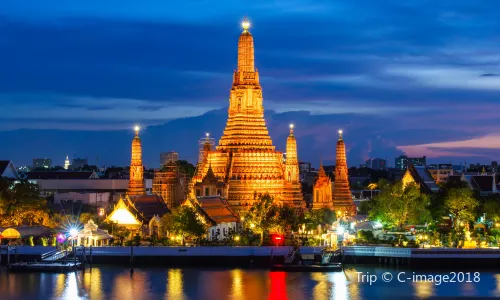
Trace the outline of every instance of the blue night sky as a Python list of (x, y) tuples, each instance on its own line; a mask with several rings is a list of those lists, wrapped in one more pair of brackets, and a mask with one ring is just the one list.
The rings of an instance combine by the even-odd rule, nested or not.
[(208, 130), (218, 140), (225, 125), (229, 91), (236, 62), (237, 41), (243, 16), (247, 15), (251, 21), (256, 50), (256, 64), (260, 72), (268, 127), (277, 149), (284, 151), (288, 124), (295, 123), (300, 158), (318, 165), (321, 157), (327, 164), (334, 161), (337, 128), (344, 128), (349, 165), (356, 165), (370, 157), (388, 158), (392, 165), (394, 157), (405, 152), (410, 155), (427, 155), (430, 162), (487, 163), (500, 157), (500, 4), (495, 1), (445, 0), (355, 0), (228, 1), (102, 0), (69, 1), (65, 0), (35, 1), (1, 0), (0, 8), (0, 137), (5, 143), (0, 149), (0, 159), (12, 159), (16, 165), (31, 164), (32, 157), (51, 157), (54, 164), (63, 164), (65, 155), (89, 158), (89, 163), (124, 165), (129, 163), (133, 123), (147, 126), (142, 133), (145, 165), (157, 168), (161, 151), (177, 150), (182, 158), (195, 162), (199, 138)]

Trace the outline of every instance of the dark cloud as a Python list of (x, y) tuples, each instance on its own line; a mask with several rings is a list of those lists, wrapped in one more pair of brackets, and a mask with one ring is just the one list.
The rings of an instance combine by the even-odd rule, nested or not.
[[(314, 160), (314, 155), (330, 155), (337, 127), (351, 128), (350, 154), (354, 163), (371, 156), (390, 157), (400, 153), (396, 145), (413, 145), (472, 138), (498, 132), (500, 78), (497, 73), (500, 67), (498, 36), (500, 4), (479, 5), (470, 1), (388, 0), (381, 1), (361, 0), (353, 2), (324, 0), (296, 0), (284, 3), (255, 0), (243, 8), (232, 1), (222, 0), (216, 4), (200, 1), (195, 8), (183, 2), (154, 1), (151, 7), (138, 6), (129, 0), (109, 0), (117, 5), (105, 5), (96, 0), (70, 3), (58, 0), (41, 3), (31, 1), (21, 4), (12, 1), (0, 2), (0, 50), (0, 102), (4, 109), (0, 113), (0, 129), (13, 130), (21, 128), (44, 129), (62, 127), (73, 130), (118, 129), (136, 121), (155, 126), (172, 119), (183, 118), (179, 123), (172, 121), (169, 126), (182, 126), (183, 139), (174, 139), (182, 151), (189, 153), (193, 142), (186, 137), (198, 136), (213, 120), (198, 116), (217, 109), (221, 124), (213, 130), (221, 133), (232, 76), (236, 63), (237, 23), (244, 14), (250, 14), (256, 49), (256, 61), (264, 91), (266, 108), (280, 112), (266, 115), (272, 134), (282, 143), (288, 119), (296, 119), (303, 131), (304, 144), (312, 148), (301, 151)], [(54, 135), (68, 138), (68, 142), (79, 143), (69, 133), (56, 131)], [(186, 120), (199, 123), (191, 127), (184, 124)]]

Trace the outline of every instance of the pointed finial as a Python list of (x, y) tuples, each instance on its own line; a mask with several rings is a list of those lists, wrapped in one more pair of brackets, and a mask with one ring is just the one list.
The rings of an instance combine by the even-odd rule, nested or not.
[(294, 124), (290, 124), (289, 126), (290, 130), (290, 134), (293, 134), (294, 130)]
[(250, 26), (250, 23), (247, 17), (245, 15), (244, 19), (241, 24), (242, 27), (244, 32), (247, 32)]
[(135, 125), (134, 128), (134, 130), (137, 137), (139, 135), (140, 127), (139, 125)]
[(342, 138), (343, 132), (343, 130), (341, 129), (338, 130), (339, 136), (339, 138)]

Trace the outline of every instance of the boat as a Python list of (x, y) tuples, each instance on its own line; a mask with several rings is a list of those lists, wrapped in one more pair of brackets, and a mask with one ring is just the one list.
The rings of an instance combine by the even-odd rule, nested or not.
[(83, 268), (83, 263), (78, 261), (67, 261), (59, 262), (61, 261), (51, 262), (41, 262), (21, 262), (15, 263), (8, 265), (8, 271), (19, 272), (55, 272), (62, 273), (75, 271)]
[(341, 271), (343, 270), (343, 266), (341, 262), (341, 253), (340, 249), (333, 249), (326, 248), (321, 251), (321, 256), (316, 258), (314, 254), (301, 254), (299, 249), (294, 250), (285, 256), (284, 260), (284, 264), (275, 264), (271, 266), (271, 271), (298, 272), (330, 272)]

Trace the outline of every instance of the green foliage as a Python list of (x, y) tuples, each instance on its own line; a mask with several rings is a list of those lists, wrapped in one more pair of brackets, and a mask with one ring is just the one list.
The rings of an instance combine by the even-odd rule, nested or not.
[(336, 221), (336, 216), (334, 211), (330, 209), (326, 208), (315, 210), (310, 210), (305, 213), (302, 220), (302, 224), (305, 224), (305, 228), (307, 231), (312, 230), (316, 230), (319, 226), (330, 225)]
[(192, 178), (194, 175), (196, 169), (194, 165), (185, 160), (178, 160), (176, 163), (180, 170), (190, 178)]
[(274, 198), (268, 194), (266, 194), (259, 197), (258, 201), (253, 205), (249, 211), (245, 216), (245, 227), (250, 229), (254, 233), (260, 235), (260, 241), (259, 245), (263, 245), (264, 239), (264, 233), (268, 232), (273, 226), (276, 226), (276, 222), (277, 206), (273, 204)]
[(458, 188), (456, 189), (450, 189), (446, 198), (445, 199), (445, 206), (453, 217), (454, 223), (454, 228), (458, 228), (460, 222), (467, 222), (474, 221), (475, 217), (475, 210), (479, 203), (474, 197), (473, 193), (470, 189), (466, 188)]
[(431, 218), (428, 208), (430, 204), (429, 198), (424, 194), (420, 193), (419, 187), (414, 184), (410, 184), (405, 187), (399, 182), (392, 184), (385, 182), (380, 182), (379, 187), (381, 191), (379, 195), (373, 199), (373, 208), (369, 213), (370, 219), (380, 221), (388, 227), (402, 229), (404, 225), (409, 223), (414, 225), (427, 223)]
[(174, 209), (171, 214), (167, 214), (162, 217), (162, 232), (168, 232), (171, 234), (179, 235), (182, 237), (182, 241), (183, 245), (186, 237), (193, 237), (198, 239), (202, 237), (206, 232), (205, 226), (200, 219), (195, 209), (189, 206), (181, 206)]
[(133, 246), (140, 246), (141, 244), (141, 236), (138, 234), (136, 234), (133, 239)]
[(500, 220), (500, 199), (499, 199), (495, 197), (490, 197), (486, 198), (484, 203), (482, 207), (482, 212), (486, 214), (487, 219), (491, 220), (495, 222), (499, 222)]
[(91, 213), (81, 213), (79, 217), (79, 220), (80, 224), (85, 224), (90, 220), (92, 220), (97, 224), (98, 219), (97, 214)]
[(124, 240), (128, 238), (130, 235), (131, 234), (129, 230), (122, 226), (120, 226), (116, 224), (111, 224), (112, 226), (112, 232), (111, 234), (115, 237), (115, 241), (114, 244), (118, 246), (123, 246), (124, 244)]
[(46, 200), (40, 197), (37, 186), (26, 181), (24, 181), (14, 184), (14, 182), (7, 178), (0, 178), (0, 227), (27, 225), (29, 226), (36, 225), (50, 225), (50, 220)]

